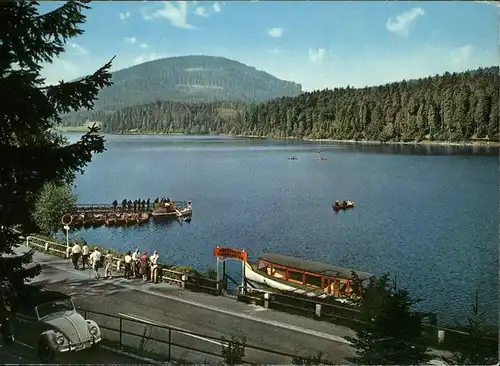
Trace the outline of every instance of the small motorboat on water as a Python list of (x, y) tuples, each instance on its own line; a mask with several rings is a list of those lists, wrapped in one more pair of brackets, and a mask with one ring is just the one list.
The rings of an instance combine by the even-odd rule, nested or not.
[(315, 160), (324, 161), (328, 159), (325, 157), (316, 157), (312, 159)]
[(288, 157), (288, 160), (297, 160), (299, 159), (295, 156), (292, 156)]
[(355, 203), (352, 201), (344, 201), (342, 202), (336, 201), (332, 204), (332, 208), (337, 211), (339, 210), (343, 210), (353, 208), (355, 207)]

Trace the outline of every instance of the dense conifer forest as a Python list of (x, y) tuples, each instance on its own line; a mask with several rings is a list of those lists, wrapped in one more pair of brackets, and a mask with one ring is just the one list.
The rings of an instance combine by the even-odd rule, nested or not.
[(443, 141), (468, 141), (476, 139), (499, 141), (499, 67), (456, 73), (359, 89), (349, 87), (303, 93), (295, 97), (283, 97), (260, 103), (222, 102), (209, 103), (197, 102), (189, 103), (162, 101), (125, 108), (111, 114), (98, 113), (90, 118), (103, 122), (103, 131), (115, 133), (144, 132), (202, 134), (214, 134), (218, 133), (281, 138), (287, 137), (321, 139), (390, 141), (403, 142), (428, 140)]
[[(302, 88), (300, 84), (279, 79), (268, 73), (236, 61), (221, 57), (205, 56), (179, 56), (154, 60), (113, 72), (111, 80), (113, 84), (104, 88), (99, 94), (99, 98), (95, 103), (94, 110), (106, 113), (114, 112), (125, 107), (154, 102), (158, 100), (166, 100), (180, 102), (214, 102), (223, 100), (227, 101), (260, 102), (282, 96), (296, 96), (302, 93)], [(67, 123), (80, 124), (91, 115), (86, 109), (67, 114), (65, 119)]]

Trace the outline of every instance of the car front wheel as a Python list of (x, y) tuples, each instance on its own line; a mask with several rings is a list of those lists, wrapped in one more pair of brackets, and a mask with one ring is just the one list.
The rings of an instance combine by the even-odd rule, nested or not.
[(54, 356), (54, 351), (50, 346), (47, 340), (45, 339), (40, 339), (38, 346), (38, 355), (40, 359), (44, 362), (49, 362), (53, 360)]

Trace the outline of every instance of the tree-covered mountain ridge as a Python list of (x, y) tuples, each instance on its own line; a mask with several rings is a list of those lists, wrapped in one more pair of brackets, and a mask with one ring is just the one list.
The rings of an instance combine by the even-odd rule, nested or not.
[(103, 131), (114, 133), (153, 133), (222, 134), (285, 138), (296, 138), (408, 142), (425, 140), (444, 141), (468, 141), (476, 138), (499, 142), (499, 67), (492, 67), (458, 73), (451, 73), (409, 81), (404, 81), (373, 87), (355, 89), (351, 87), (308, 92), (295, 97), (282, 97), (260, 103), (245, 104), (240, 102), (186, 103), (163, 101), (128, 107), (109, 115), (95, 114), (92, 118), (103, 123)]
[[(95, 103), (94, 110), (110, 113), (124, 107), (164, 100), (187, 102), (241, 101), (245, 102), (262, 101), (284, 96), (296, 96), (302, 93), (302, 86), (294, 82), (282, 80), (268, 73), (236, 61), (221, 57), (207, 56), (181, 56), (154, 60), (123, 69), (112, 73), (112, 85), (103, 89), (99, 94), (99, 98)], [(65, 124), (76, 124), (83, 121), (91, 114), (86, 111), (78, 111), (65, 116)]]

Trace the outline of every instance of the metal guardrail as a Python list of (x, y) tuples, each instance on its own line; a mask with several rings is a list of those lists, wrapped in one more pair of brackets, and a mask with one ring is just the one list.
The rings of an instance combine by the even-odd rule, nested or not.
[[(117, 333), (117, 337), (116, 341), (120, 348), (126, 347), (134, 347), (127, 343), (124, 336), (129, 336), (159, 343), (167, 346), (166, 355), (160, 355), (166, 357), (168, 363), (176, 358), (173, 357), (172, 346), (206, 355), (222, 358), (222, 347), (230, 344), (229, 340), (198, 333), (160, 324), (153, 324), (152, 322), (139, 319), (133, 319), (86, 309), (79, 309), (87, 320), (90, 316), (99, 326), (102, 329)], [(190, 345), (180, 343), (174, 339), (174, 335), (181, 336), (187, 336), (218, 345), (220, 351), (216, 352), (210, 350), (197, 348), (190, 341)], [(302, 360), (308, 359), (298, 355), (294, 355), (254, 345), (245, 344), (245, 350), (251, 350), (271, 355), (286, 357), (292, 361), (293, 359)], [(149, 327), (162, 331), (156, 333), (162, 333), (168, 339), (147, 335), (145, 331), (141, 334), (126, 329), (126, 323), (134, 324), (136, 329), (139, 324), (146, 329)], [(261, 364), (263, 362), (249, 361), (250, 356), (246, 355), (245, 363), (250, 364)], [(109, 320), (115, 320), (116, 327), (109, 326)], [(159, 347), (152, 347), (157, 351)], [(105, 336), (104, 339), (110, 339)]]

